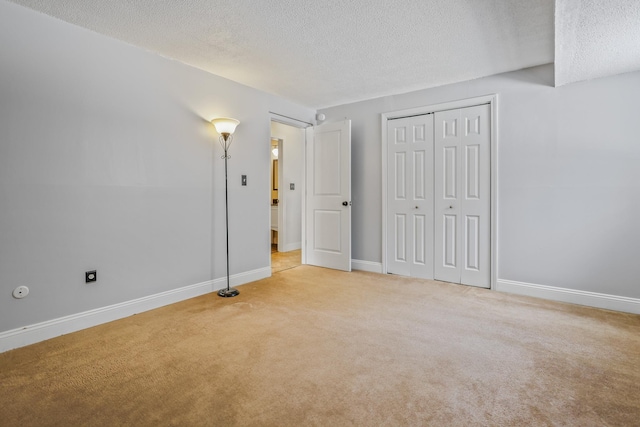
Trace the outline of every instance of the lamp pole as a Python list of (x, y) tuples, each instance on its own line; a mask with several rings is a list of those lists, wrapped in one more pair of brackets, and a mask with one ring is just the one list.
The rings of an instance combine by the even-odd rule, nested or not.
[(225, 208), (226, 230), (226, 265), (227, 279), (226, 281), (227, 285), (227, 289), (221, 289), (218, 293), (219, 296), (224, 297), (232, 297), (238, 295), (239, 291), (233, 288), (230, 288), (230, 280), (229, 257), (229, 219), (228, 196), (228, 159), (229, 157), (227, 153), (228, 147), (226, 144), (226, 140), (231, 136), (229, 135), (225, 138), (225, 149), (224, 153), (225, 173)]

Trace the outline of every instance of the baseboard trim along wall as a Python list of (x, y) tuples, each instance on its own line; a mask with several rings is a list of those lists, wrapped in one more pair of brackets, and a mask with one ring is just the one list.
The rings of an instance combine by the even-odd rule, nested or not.
[(352, 269), (357, 270), (370, 272), (377, 273), (382, 273), (382, 264), (380, 263), (360, 260), (352, 259), (351, 264), (352, 262)]
[(279, 250), (282, 252), (287, 252), (301, 249), (301, 242), (296, 242), (298, 243), (294, 243), (279, 245)]
[(637, 314), (640, 314), (640, 299), (584, 291), (519, 282), (507, 280), (497, 279), (495, 290), (503, 292), (511, 293), (576, 304), (581, 305)]
[[(266, 267), (232, 275), (230, 277), (230, 286), (232, 287), (237, 286), (266, 278), (272, 276), (272, 271), (270, 266)], [(213, 290), (218, 290), (226, 287), (226, 276), (221, 278), (215, 279), (213, 282)]]
[[(0, 332), (0, 352), (2, 352), (32, 344), (52, 338), (123, 318), (212, 292), (219, 289), (226, 287), (226, 275), (225, 277), (188, 286), (124, 302), (47, 321), (3, 332)], [(271, 267), (266, 267), (230, 276), (230, 286), (237, 286), (271, 276)]]

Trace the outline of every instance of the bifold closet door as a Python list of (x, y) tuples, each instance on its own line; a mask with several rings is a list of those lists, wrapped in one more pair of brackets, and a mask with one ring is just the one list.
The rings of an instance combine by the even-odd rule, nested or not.
[(433, 114), (389, 120), (387, 128), (388, 133), (387, 188), (388, 199), (387, 216), (387, 272), (407, 276), (433, 279), (433, 161), (434, 145)]
[(434, 279), (490, 288), (490, 105), (481, 105), (466, 108), (435, 113), (435, 246)]

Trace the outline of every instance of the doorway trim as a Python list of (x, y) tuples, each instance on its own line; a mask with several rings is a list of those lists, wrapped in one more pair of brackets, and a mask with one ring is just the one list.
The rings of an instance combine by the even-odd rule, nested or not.
[(387, 217), (388, 205), (387, 201), (388, 193), (387, 188), (388, 158), (387, 154), (388, 146), (388, 120), (428, 114), (436, 112), (471, 107), (489, 103), (491, 115), (490, 150), (490, 187), (491, 191), (490, 204), (490, 225), (491, 229), (490, 256), (490, 289), (495, 289), (497, 280), (498, 258), (498, 193), (497, 189), (498, 177), (498, 94), (488, 95), (429, 105), (408, 109), (394, 111), (381, 114), (382, 168), (382, 246), (381, 250), (382, 268), (382, 273), (387, 274)]
[[(301, 251), (301, 264), (307, 264), (306, 259), (306, 189), (306, 161), (303, 161), (302, 168), (302, 177), (301, 188), (303, 192), (301, 211), (302, 216), (301, 221), (301, 240), (302, 244)], [(315, 126), (311, 123), (270, 111), (269, 111), (269, 127), (270, 139), (274, 137), (271, 133), (271, 123), (274, 122), (305, 130), (310, 127)], [(303, 159), (306, 159), (308, 142), (307, 137), (307, 131), (304, 132), (303, 150)], [(278, 224), (279, 229), (282, 225), (281, 222), (281, 215), (279, 215)], [(271, 268), (271, 257), (269, 253), (269, 264)], [(279, 176), (279, 181), (281, 181), (282, 176)]]

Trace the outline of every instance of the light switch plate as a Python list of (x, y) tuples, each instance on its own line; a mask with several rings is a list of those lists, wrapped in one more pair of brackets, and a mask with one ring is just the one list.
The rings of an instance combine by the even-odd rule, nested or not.
[(295, 183), (290, 183), (290, 190), (295, 190)]
[(85, 272), (85, 283), (97, 282), (97, 271), (95, 270), (91, 271), (89, 271)]
[(242, 175), (242, 180), (241, 178), (242, 186), (246, 186), (247, 184), (247, 175)]

